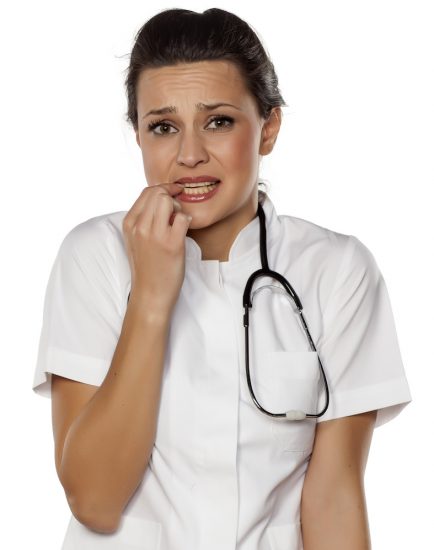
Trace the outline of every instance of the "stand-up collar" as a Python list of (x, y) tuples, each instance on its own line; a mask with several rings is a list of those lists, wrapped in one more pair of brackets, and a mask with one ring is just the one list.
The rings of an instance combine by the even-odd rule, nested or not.
[[(259, 216), (254, 216), (256, 217), (243, 227), (236, 237), (229, 251), (228, 262), (221, 263), (236, 263), (243, 260), (255, 251), (259, 251), (259, 244), (260, 227)], [(271, 242), (280, 234), (280, 223), (273, 204), (267, 193), (261, 191), (259, 194), (259, 201), (261, 202), (265, 215), (266, 225), (267, 241)], [(186, 236), (186, 257), (194, 261), (204, 262), (208, 260), (202, 260), (202, 250), (193, 238)]]

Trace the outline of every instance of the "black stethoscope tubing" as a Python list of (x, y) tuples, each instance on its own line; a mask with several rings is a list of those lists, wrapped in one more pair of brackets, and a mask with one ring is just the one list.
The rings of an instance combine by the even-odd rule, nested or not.
[[(245, 348), (246, 370), (247, 381), (250, 394), (253, 401), (257, 408), (263, 413), (269, 416), (283, 418), (290, 420), (302, 420), (306, 418), (318, 418), (324, 415), (329, 405), (329, 390), (327, 381), (321, 361), (311, 336), (306, 322), (302, 312), (303, 306), (297, 294), (285, 277), (278, 273), (269, 269), (267, 254), (265, 214), (262, 205), (258, 201), (258, 206), (257, 215), (259, 216), (260, 228), (260, 252), (262, 268), (252, 273), (247, 281), (243, 295), (243, 305), (244, 309), (243, 322), (245, 329)], [(281, 413), (273, 413), (265, 409), (258, 401), (254, 393), (250, 376), (249, 361), (249, 310), (252, 306), (251, 297), (251, 290), (256, 279), (264, 276), (270, 277), (279, 281), (283, 286), (294, 302), (304, 330), (309, 342), (311, 350), (316, 352), (322, 376), (324, 381), (326, 396), (326, 401), (323, 410), (319, 413), (313, 414), (298, 410), (292, 410)]]
[[(267, 254), (265, 215), (261, 204), (258, 201), (258, 208), (257, 213), (260, 223), (260, 252), (262, 268), (251, 274), (247, 282), (243, 295), (243, 305), (245, 312), (243, 316), (243, 322), (245, 329), (245, 347), (246, 373), (249, 391), (252, 399), (257, 408), (266, 415), (274, 417), (283, 417), (289, 420), (301, 420), (307, 418), (319, 418), (325, 413), (329, 405), (329, 391), (327, 381), (319, 355), (317, 355), (321, 371), (325, 386), (326, 396), (326, 402), (322, 411), (317, 414), (310, 414), (297, 410), (292, 410), (281, 413), (273, 413), (263, 408), (255, 396), (251, 381), (249, 365), (249, 338), (248, 334), (249, 322), (249, 310), (252, 306), (251, 297), (251, 290), (254, 282), (258, 277), (267, 276), (275, 279), (280, 282), (291, 297), (295, 304), (311, 348), (313, 351), (317, 352), (306, 322), (302, 313), (303, 306), (297, 294), (288, 281), (280, 274), (269, 269)], [(130, 297), (130, 292), (126, 301), (128, 302)]]

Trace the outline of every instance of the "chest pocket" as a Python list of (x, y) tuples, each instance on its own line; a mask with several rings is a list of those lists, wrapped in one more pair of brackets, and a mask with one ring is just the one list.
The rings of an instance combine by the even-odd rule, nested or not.
[[(321, 375), (317, 353), (312, 351), (267, 351), (258, 357), (259, 362), (257, 372), (255, 373), (254, 390), (257, 398), (262, 407), (273, 413), (283, 413), (289, 410), (300, 410), (306, 413), (313, 414), (318, 413), (319, 392)], [(293, 421), (282, 418), (268, 417), (272, 444), (276, 445), (279, 450), (287, 452), (311, 451), (315, 435), (316, 425), (316, 418)]]

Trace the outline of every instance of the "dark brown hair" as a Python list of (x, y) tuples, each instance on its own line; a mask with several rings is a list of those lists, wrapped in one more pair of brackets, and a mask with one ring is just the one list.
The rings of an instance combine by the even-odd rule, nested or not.
[(151, 18), (141, 27), (135, 37), (125, 84), (128, 103), (127, 121), (137, 130), (137, 103), (136, 90), (138, 78), (143, 70), (152, 67), (162, 67), (179, 63), (192, 63), (196, 61), (226, 60), (235, 63), (243, 76), (248, 89), (256, 100), (260, 116), (267, 118), (273, 107), (286, 105), (280, 92), (274, 66), (256, 34), (247, 23), (232, 13), (216, 8), (207, 9), (202, 13), (175, 8), (162, 11)]
[(201, 13), (183, 9), (175, 8), (161, 11), (147, 21), (136, 34), (125, 81), (128, 109), (125, 118), (137, 132), (138, 127), (137, 100), (136, 93), (138, 79), (142, 71), (148, 68), (155, 68), (199, 61), (220, 60), (231, 61), (236, 65), (243, 77), (247, 88), (255, 99), (259, 116), (267, 119), (273, 107), (286, 105), (278, 87), (278, 79), (271, 61), (254, 30), (243, 20), (231, 12), (216, 8), (210, 8)]

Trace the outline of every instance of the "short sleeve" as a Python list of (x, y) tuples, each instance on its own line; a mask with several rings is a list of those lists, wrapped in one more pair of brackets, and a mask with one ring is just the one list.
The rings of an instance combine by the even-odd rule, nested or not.
[(50, 273), (45, 294), (42, 322), (37, 359), (32, 388), (36, 393), (45, 397), (51, 397), (51, 373), (96, 386), (101, 385), (108, 371), (120, 334), (123, 318), (116, 264), (116, 255), (112, 230), (101, 215), (86, 221), (73, 228), (66, 236), (61, 244)]
[(392, 309), (384, 279), (371, 252), (361, 241), (352, 235), (347, 235), (347, 240), (333, 290), (327, 302), (323, 320), (324, 332), (321, 342), (317, 347), (327, 378), (330, 394), (329, 408), (323, 416), (318, 418), (318, 422), (361, 413), (373, 410), (378, 410), (375, 428), (381, 426), (399, 414), (408, 403), (412, 400), (400, 352)]

